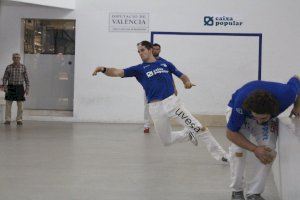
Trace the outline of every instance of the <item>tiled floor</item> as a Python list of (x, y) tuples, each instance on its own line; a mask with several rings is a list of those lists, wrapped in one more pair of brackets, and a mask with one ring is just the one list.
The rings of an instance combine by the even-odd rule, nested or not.
[[(169, 147), (162, 146), (157, 135), (153, 133), (145, 136), (142, 132), (142, 125), (130, 124), (67, 123), (59, 122), (39, 122), (25, 121), (23, 127), (18, 127), (14, 124), (8, 127), (0, 124), (0, 200), (142, 200), (230, 200), (229, 177), (229, 166), (214, 160), (208, 153), (202, 142), (197, 148), (190, 143), (175, 144)], [(268, 200), (280, 200), (271, 175), (267, 182), (266, 190), (263, 196)], [(229, 143), (225, 137), (225, 128), (212, 127), (211, 130), (219, 142), (227, 149)]]

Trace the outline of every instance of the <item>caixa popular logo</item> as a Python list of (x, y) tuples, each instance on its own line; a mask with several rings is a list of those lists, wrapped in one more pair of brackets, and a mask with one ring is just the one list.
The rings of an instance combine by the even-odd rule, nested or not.
[(243, 24), (244, 23), (239, 20), (235, 19), (234, 17), (222, 16), (204, 16), (203, 20), (204, 26), (219, 26), (227, 27), (238, 26), (242, 26)]
[(214, 17), (212, 16), (205, 16), (204, 19), (204, 25), (207, 26), (213, 26), (214, 24)]

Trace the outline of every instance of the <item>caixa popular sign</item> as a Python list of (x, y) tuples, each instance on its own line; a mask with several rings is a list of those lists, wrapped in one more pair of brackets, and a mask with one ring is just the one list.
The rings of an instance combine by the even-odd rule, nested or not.
[(243, 25), (243, 22), (239, 20), (238, 21), (235, 17), (227, 16), (204, 16), (203, 20), (204, 26), (208, 26), (225, 27), (231, 27), (236, 26), (234, 27), (239, 27)]
[(109, 31), (112, 32), (149, 32), (149, 13), (109, 13)]

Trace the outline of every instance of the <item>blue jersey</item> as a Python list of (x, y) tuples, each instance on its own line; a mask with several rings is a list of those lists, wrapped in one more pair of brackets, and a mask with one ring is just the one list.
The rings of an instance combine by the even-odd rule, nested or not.
[(157, 58), (156, 56), (156, 60), (160, 61), (164, 61), (169, 62), (163, 58), (158, 56)]
[(179, 71), (176, 68), (173, 64), (167, 61), (163, 60), (158, 60), (151, 63), (143, 63), (135, 66), (129, 67), (124, 69), (124, 77), (135, 77), (142, 86), (145, 91), (148, 103), (154, 100), (162, 100), (174, 94), (174, 88), (172, 74), (177, 75), (175, 76), (180, 77), (184, 74)]
[[(298, 78), (294, 77), (289, 80), (287, 84), (278, 83), (274, 82), (260, 81), (253, 81), (246, 84), (235, 92), (232, 96), (232, 98), (229, 103), (228, 106), (232, 108), (232, 112), (227, 126), (228, 129), (234, 132), (238, 132), (247, 117), (252, 118), (251, 113), (242, 108), (243, 103), (250, 93), (256, 90), (264, 90), (268, 92), (274, 96), (278, 101), (280, 106), (278, 115), (283, 112), (291, 105), (294, 103), (297, 96), (300, 92), (300, 82)], [(276, 115), (271, 117), (277, 117)]]

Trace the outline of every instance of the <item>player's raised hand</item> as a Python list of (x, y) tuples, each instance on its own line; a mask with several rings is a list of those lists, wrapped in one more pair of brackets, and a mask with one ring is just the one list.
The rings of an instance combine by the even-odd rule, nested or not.
[(189, 89), (194, 86), (197, 86), (189, 81), (188, 81), (186, 83), (185, 81), (184, 87), (187, 89)]
[(103, 71), (105, 67), (99, 66), (98, 67), (97, 66), (92, 74), (93, 76), (97, 75), (98, 72), (103, 72)]

